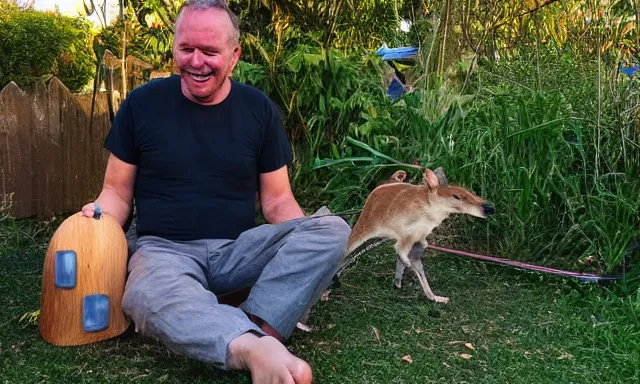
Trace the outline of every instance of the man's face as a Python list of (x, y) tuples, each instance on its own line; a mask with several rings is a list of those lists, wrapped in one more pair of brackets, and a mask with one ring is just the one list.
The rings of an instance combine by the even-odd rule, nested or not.
[(194, 101), (203, 104), (214, 104), (223, 100), (227, 95), (230, 85), (228, 77), (232, 72), (240, 57), (240, 47), (232, 41), (234, 29), (230, 18), (223, 10), (215, 9), (200, 9), (184, 8), (177, 22), (173, 48), (174, 59), (182, 78), (182, 89), (185, 96)]

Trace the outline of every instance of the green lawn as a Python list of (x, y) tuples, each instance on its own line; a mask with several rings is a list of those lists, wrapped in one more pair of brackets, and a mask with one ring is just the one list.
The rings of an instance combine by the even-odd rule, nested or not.
[[(312, 364), (316, 383), (630, 383), (640, 381), (640, 298), (617, 298), (604, 287), (582, 285), (552, 276), (545, 276), (465, 259), (456, 256), (426, 251), (424, 265), (435, 293), (451, 298), (449, 304), (439, 306), (423, 299), (419, 284), (408, 275), (401, 291), (392, 287), (395, 259), (390, 245), (383, 245), (367, 253), (343, 275), (341, 285), (332, 289), (328, 301), (319, 302), (308, 323), (316, 328), (313, 333), (296, 332), (289, 343), (290, 349)], [(41, 340), (36, 325), (18, 321), (22, 315), (39, 308), (42, 263), (52, 226), (27, 221), (0, 225), (0, 383), (249, 383), (248, 374), (234, 372), (225, 373), (203, 364), (173, 355), (160, 345), (130, 331), (115, 339), (81, 347), (54, 347)]]

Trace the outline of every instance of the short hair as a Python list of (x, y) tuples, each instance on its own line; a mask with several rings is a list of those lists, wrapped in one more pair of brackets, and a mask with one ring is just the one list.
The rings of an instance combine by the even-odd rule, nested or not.
[(229, 17), (233, 26), (233, 30), (232, 41), (234, 44), (238, 44), (240, 35), (239, 26), (238, 16), (231, 10), (225, 0), (185, 0), (179, 8), (178, 13), (176, 17), (176, 23), (182, 11), (186, 8), (201, 9), (219, 9), (224, 11)]

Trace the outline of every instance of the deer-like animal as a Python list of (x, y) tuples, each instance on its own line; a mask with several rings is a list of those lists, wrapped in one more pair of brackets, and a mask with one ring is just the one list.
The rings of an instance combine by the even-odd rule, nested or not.
[(449, 185), (443, 169), (439, 168), (434, 171), (426, 169), (423, 175), (423, 183), (419, 185), (404, 183), (404, 175), (396, 173), (385, 183), (375, 188), (369, 195), (363, 207), (361, 214), (353, 228), (345, 252), (345, 257), (368, 240), (376, 238), (394, 239), (397, 258), (394, 285), (400, 289), (405, 268), (409, 267), (416, 275), (427, 298), (438, 303), (447, 303), (449, 298), (434, 295), (429, 285), (421, 259), (422, 254), (427, 245), (426, 237), (451, 214), (466, 214), (484, 219), (489, 215), (495, 213), (495, 208), (491, 203), (477, 196), (461, 186)]

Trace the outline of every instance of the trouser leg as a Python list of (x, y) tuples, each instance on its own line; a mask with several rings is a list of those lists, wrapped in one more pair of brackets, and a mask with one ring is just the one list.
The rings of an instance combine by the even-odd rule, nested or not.
[(303, 313), (314, 304), (329, 285), (341, 262), (351, 228), (343, 219), (335, 216), (299, 218), (275, 225), (263, 225), (242, 233), (234, 242), (215, 247), (216, 241), (210, 242), (209, 284), (214, 292), (223, 292), (253, 286), (246, 301), (241, 305), (241, 309), (262, 319), (284, 337), (289, 337)]
[(206, 277), (207, 259), (206, 241), (182, 243), (174, 243), (157, 237), (144, 237), (139, 239), (136, 252), (131, 257), (128, 268), (129, 274), (123, 298), (123, 309), (136, 325), (136, 330), (142, 334), (160, 341), (175, 353), (189, 357), (227, 369), (228, 344), (239, 335), (252, 331), (261, 335), (265, 335), (246, 315), (241, 309), (219, 304), (214, 293), (210, 291)]

